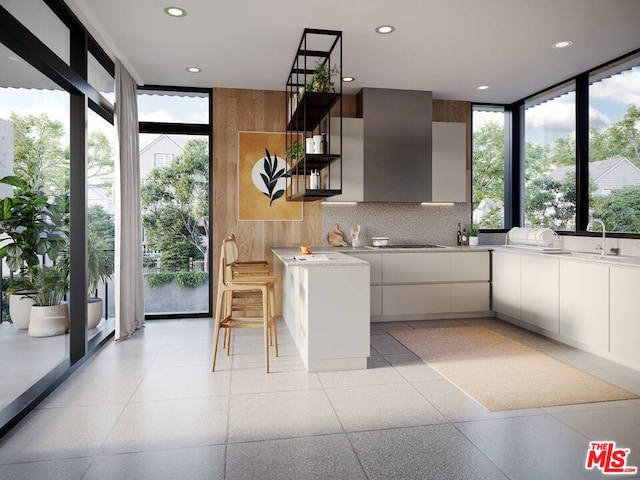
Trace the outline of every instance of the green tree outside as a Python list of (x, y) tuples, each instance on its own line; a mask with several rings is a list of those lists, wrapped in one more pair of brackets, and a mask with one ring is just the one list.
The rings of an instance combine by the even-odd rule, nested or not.
[[(209, 166), (208, 141), (200, 139), (192, 139), (185, 143), (183, 154), (168, 165), (154, 168), (142, 185), (141, 192), (145, 238), (149, 247), (160, 252), (161, 269), (184, 270), (189, 268), (189, 259), (206, 260), (209, 254), (209, 240), (208, 236), (209, 226)], [(208, 269), (208, 262), (204, 261), (204, 269)]]

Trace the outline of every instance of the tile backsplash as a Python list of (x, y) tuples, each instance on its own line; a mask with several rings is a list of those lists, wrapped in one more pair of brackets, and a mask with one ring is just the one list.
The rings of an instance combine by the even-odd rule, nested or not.
[(360, 245), (371, 245), (371, 236), (388, 236), (390, 244), (427, 243), (452, 246), (456, 244), (456, 234), (458, 222), (468, 230), (470, 221), (470, 205), (466, 203), (457, 203), (452, 205), (432, 204), (379, 202), (365, 203), (323, 203), (323, 244), (326, 245), (326, 234), (336, 222), (350, 241), (350, 228), (361, 224)]

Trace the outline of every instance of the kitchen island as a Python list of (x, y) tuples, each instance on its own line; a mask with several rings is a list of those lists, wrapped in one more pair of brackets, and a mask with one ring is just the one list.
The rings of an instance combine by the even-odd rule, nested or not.
[(312, 248), (313, 254), (304, 255), (294, 248), (272, 248), (273, 253), (282, 265), (282, 311), (284, 319), (308, 372), (361, 369), (366, 369), (370, 348), (370, 309), (369, 266), (368, 262), (337, 252), (333, 248)]

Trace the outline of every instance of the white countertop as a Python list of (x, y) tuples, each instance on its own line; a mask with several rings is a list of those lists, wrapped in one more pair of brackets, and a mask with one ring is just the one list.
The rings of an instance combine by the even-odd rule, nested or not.
[(364, 266), (369, 264), (366, 261), (349, 256), (331, 247), (311, 247), (312, 254), (301, 254), (297, 248), (272, 248), (273, 253), (287, 266), (324, 267), (329, 266)]
[(553, 249), (543, 249), (535, 247), (516, 245), (497, 245), (489, 247), (493, 250), (510, 251), (532, 255), (557, 256), (564, 259), (579, 261), (587, 261), (622, 266), (640, 267), (640, 257), (634, 257), (610, 255), (603, 256), (599, 253), (583, 252)]

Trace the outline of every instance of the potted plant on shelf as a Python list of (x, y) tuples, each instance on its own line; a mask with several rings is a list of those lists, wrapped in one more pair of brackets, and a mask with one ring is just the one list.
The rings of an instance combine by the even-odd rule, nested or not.
[(13, 196), (0, 199), (0, 234), (4, 234), (4, 238), (0, 241), (0, 260), (4, 258), (8, 267), (15, 272), (19, 272), (19, 280), (8, 290), (11, 319), (18, 329), (27, 329), (29, 322), (29, 312), (32, 301), (25, 297), (33, 287), (32, 269), (40, 263), (39, 255), (46, 255), (54, 261), (67, 243), (66, 224), (66, 217), (68, 213), (68, 197), (47, 195), (37, 186), (17, 176), (8, 176), (0, 179), (0, 183), (14, 187)]
[(317, 62), (315, 71), (311, 79), (304, 89), (307, 92), (326, 93), (335, 92), (334, 82), (332, 80), (333, 76), (339, 73), (338, 65), (330, 66), (329, 61)]
[(67, 304), (63, 300), (69, 289), (69, 277), (65, 262), (61, 262), (52, 266), (43, 265), (33, 269), (33, 283), (36, 293), (28, 295), (35, 301), (30, 310), (30, 318), (28, 330), (29, 335), (33, 337), (45, 337), (63, 334), (69, 330), (69, 320)]
[(303, 157), (305, 153), (305, 146), (301, 141), (297, 140), (293, 140), (291, 144), (287, 148), (285, 153), (285, 157), (293, 162), (297, 161)]

